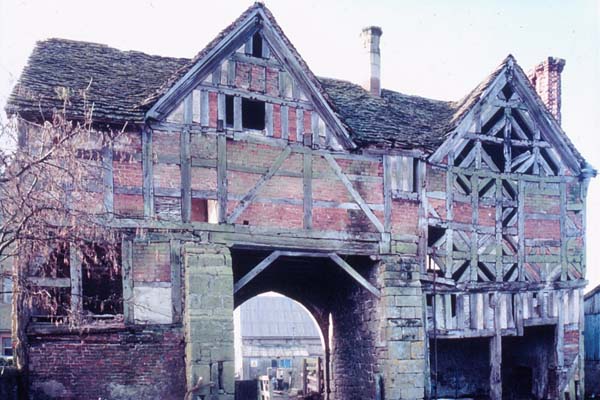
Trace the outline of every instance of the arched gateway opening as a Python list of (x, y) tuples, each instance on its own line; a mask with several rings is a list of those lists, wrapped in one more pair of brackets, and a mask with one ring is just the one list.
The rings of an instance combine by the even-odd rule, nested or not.
[(237, 307), (265, 292), (276, 292), (297, 302), (314, 318), (320, 332), (323, 348), (323, 379), (321, 391), (322, 398), (342, 398), (342, 394), (353, 393), (360, 398), (374, 398), (377, 337), (379, 319), (376, 309), (378, 302), (378, 289), (370, 282), (375, 282), (376, 262), (365, 256), (340, 257), (329, 254), (278, 250), (235, 249), (231, 250), (234, 284), (234, 306)]
[(266, 382), (276, 398), (284, 399), (324, 392), (325, 383), (324, 379), (325, 341), (329, 339), (323, 336), (317, 322), (308, 310), (299, 303), (283, 295), (273, 292), (267, 292), (251, 298), (235, 309), (234, 318), (235, 369), (236, 379), (236, 398), (254, 400), (258, 398), (258, 387)]
[[(416, 398), (416, 393), (422, 393), (424, 378), (422, 307), (423, 299), (414, 264), (397, 256), (353, 255), (304, 248), (247, 246), (241, 243), (215, 244), (187, 244), (183, 252), (185, 269), (185, 320), (186, 372), (188, 382), (197, 382), (193, 394), (231, 400), (239, 393), (235, 390), (234, 309), (246, 301), (266, 292), (277, 292), (298, 302), (313, 316), (324, 339), (324, 350), (322, 398), (338, 400), (399, 398), (404, 393)], [(403, 381), (411, 386), (406, 390)], [(214, 386), (209, 386), (207, 376)]]

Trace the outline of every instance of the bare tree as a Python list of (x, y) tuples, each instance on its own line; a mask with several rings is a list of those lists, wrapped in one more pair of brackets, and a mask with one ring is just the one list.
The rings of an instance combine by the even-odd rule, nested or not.
[[(82, 294), (69, 291), (69, 283), (75, 250), (80, 261), (79, 267), (100, 263), (108, 269), (106, 276), (117, 276), (116, 267), (118, 236), (107, 224), (111, 217), (105, 208), (103, 200), (104, 187), (103, 180), (102, 148), (109, 145), (114, 138), (114, 133), (94, 129), (91, 111), (86, 113), (84, 119), (74, 122), (67, 119), (66, 112), (54, 113), (53, 119), (35, 123), (14, 118), (8, 122), (0, 125), (0, 217), (0, 262), (12, 263), (13, 295), (13, 333), (16, 367), (26, 371), (27, 349), (27, 327), (33, 312), (49, 316), (49, 322), (77, 324), (81, 321), (80, 308), (72, 306), (88, 300), (76, 297)], [(111, 307), (104, 298), (99, 307)]]

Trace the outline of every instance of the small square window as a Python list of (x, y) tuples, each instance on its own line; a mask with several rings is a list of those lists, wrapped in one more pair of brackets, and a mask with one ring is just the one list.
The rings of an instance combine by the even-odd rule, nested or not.
[(8, 337), (3, 337), (2, 340), (2, 355), (8, 357), (13, 356), (12, 338)]
[(395, 192), (416, 193), (418, 190), (418, 177), (417, 170), (418, 160), (412, 157), (404, 156), (390, 156), (391, 182), (391, 189)]
[(261, 101), (242, 98), (242, 127), (246, 129), (263, 130), (265, 129), (265, 102)]
[(214, 224), (218, 223), (218, 204), (216, 200), (205, 199), (199, 198), (192, 198), (191, 205), (191, 222), (206, 222)]

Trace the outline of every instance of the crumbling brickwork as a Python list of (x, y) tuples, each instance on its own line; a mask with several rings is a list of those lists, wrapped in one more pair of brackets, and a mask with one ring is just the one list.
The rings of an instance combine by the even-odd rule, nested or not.
[(37, 399), (81, 399), (102, 398), (123, 400), (137, 398), (176, 400), (182, 399), (185, 391), (184, 366), (184, 337), (180, 328), (156, 327), (123, 331), (89, 333), (53, 334), (31, 337), (29, 351), (32, 386), (31, 397)]

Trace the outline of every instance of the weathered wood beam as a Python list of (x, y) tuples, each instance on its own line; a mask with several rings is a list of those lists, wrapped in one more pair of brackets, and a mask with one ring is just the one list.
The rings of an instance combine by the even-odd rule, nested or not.
[(104, 197), (103, 196), (104, 207), (107, 214), (112, 215), (114, 211), (114, 194), (113, 171), (113, 156), (112, 141), (111, 141), (102, 147), (102, 169), (103, 173)]
[(269, 266), (276, 260), (280, 257), (281, 253), (280, 251), (274, 251), (262, 261), (252, 269), (238, 281), (234, 285), (234, 293), (236, 293), (246, 285), (259, 274), (263, 271)]
[(383, 170), (384, 174), (383, 179), (384, 201), (384, 232), (391, 232), (392, 206), (392, 181), (391, 160), (389, 156), (383, 156)]
[(62, 287), (66, 288), (71, 287), (71, 279), (67, 278), (40, 278), (36, 276), (32, 276), (27, 278), (28, 282), (34, 286), (43, 287)]
[(170, 254), (171, 276), (171, 286), (172, 314), (173, 323), (179, 323), (182, 319), (182, 290), (181, 283), (182, 273), (181, 240), (170, 240)]
[(502, 366), (502, 346), (501, 325), (500, 321), (501, 317), (501, 308), (499, 307), (500, 297), (499, 293), (493, 293), (494, 330), (494, 334), (491, 339), (490, 344), (490, 400), (502, 400), (502, 376), (501, 372)]
[(272, 176), (276, 173), (292, 150), (287, 146), (279, 155), (272, 166), (270, 167), (268, 172), (260, 178), (254, 186), (239, 202), (227, 219), (227, 223), (233, 224), (254, 199), (260, 190)]
[(218, 223), (225, 223), (227, 220), (227, 207), (228, 203), (227, 182), (227, 161), (226, 138), (223, 134), (217, 137), (217, 190), (218, 212)]
[(385, 231), (384, 227), (379, 220), (374, 214), (362, 197), (356, 190), (351, 183), (348, 178), (343, 172), (341, 168), (334, 158), (329, 154), (324, 154), (324, 157), (329, 164), (331, 168), (346, 188), (355, 201), (363, 211), (376, 228), (382, 233)]
[(82, 255), (77, 245), (70, 244), (69, 253), (70, 280), (71, 292), (71, 310), (75, 316), (81, 315), (82, 309)]
[(121, 244), (122, 271), (123, 297), (123, 312), (125, 324), (134, 323), (134, 310), (133, 283), (133, 244), (131, 240), (123, 238)]
[(313, 209), (312, 186), (313, 173), (312, 168), (312, 153), (305, 153), (303, 156), (303, 225), (304, 229), (312, 229)]
[(181, 217), (183, 222), (189, 222), (191, 218), (191, 170), (190, 133), (188, 129), (184, 129), (181, 133), (180, 138), (180, 155), (181, 187)]
[(146, 127), (142, 130), (142, 158), (143, 180), (144, 215), (146, 218), (150, 218), (154, 216), (154, 199), (153, 176), (153, 161), (152, 138), (151, 130)]
[(343, 269), (347, 273), (356, 281), (367, 290), (379, 299), (381, 296), (381, 292), (353, 268), (344, 260), (340, 256), (335, 253), (330, 253), (329, 255), (330, 259)]

